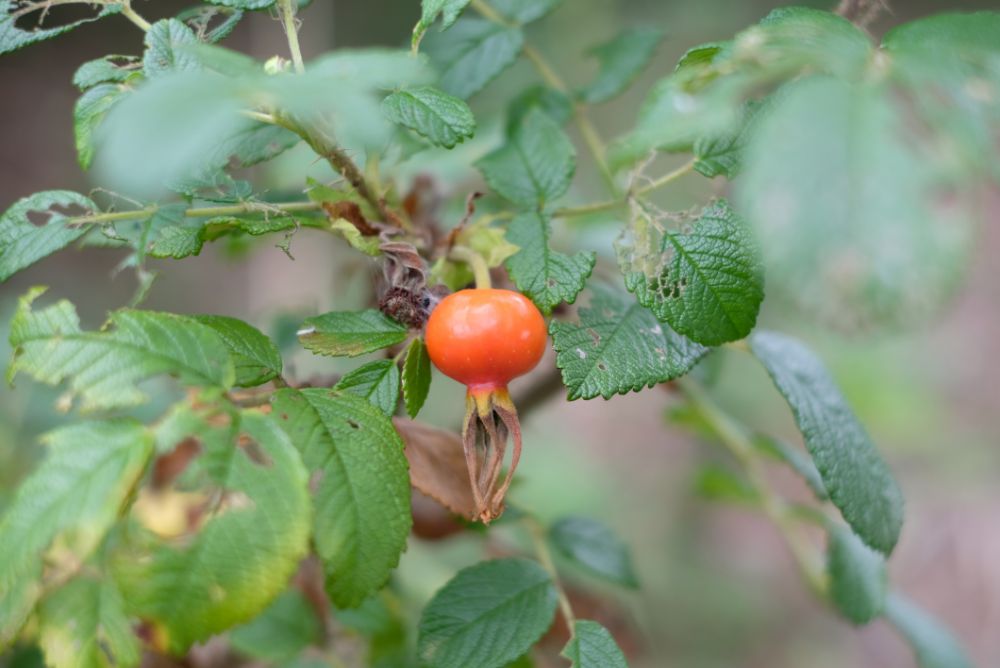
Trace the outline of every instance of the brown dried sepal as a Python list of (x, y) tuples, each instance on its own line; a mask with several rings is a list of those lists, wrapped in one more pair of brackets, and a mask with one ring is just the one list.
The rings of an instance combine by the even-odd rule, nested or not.
[[(504, 500), (520, 458), (522, 446), (522, 437), (517, 412), (505, 388), (483, 392), (470, 390), (467, 395), (467, 406), (462, 438), (467, 470), (476, 510), (475, 518), (487, 524), (498, 518), (504, 511)], [(507, 447), (508, 438), (514, 444), (511, 462), (503, 482), (498, 485)]]

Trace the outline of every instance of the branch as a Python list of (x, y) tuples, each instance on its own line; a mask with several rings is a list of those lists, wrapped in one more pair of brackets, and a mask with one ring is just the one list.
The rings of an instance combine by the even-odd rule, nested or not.
[[(268, 203), (260, 202), (246, 202), (240, 204), (223, 206), (192, 208), (187, 209), (184, 213), (185, 217), (192, 218), (203, 218), (252, 213), (268, 212), (277, 213), (291, 213), (321, 210), (321, 204), (313, 202)], [(127, 211), (99, 213), (73, 217), (67, 219), (67, 224), (72, 225), (99, 224), (148, 218), (159, 210), (159, 205), (152, 206)]]
[(296, 10), (296, 0), (278, 0), (277, 5), (281, 22), (285, 31), (288, 44), (294, 66), (297, 73), (302, 74), (305, 70), (304, 63), (298, 39), (298, 29), (295, 18)]

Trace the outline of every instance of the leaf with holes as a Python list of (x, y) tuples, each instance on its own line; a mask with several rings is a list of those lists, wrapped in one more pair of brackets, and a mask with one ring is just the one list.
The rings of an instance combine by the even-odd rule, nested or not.
[(524, 654), (549, 628), (554, 616), (557, 598), (556, 590), (548, 573), (535, 562), (518, 558), (482, 562), (462, 570), (437, 592), (425, 608), (419, 624), (418, 651), (423, 663), (440, 668), (500, 668)]
[[(17, 201), (0, 216), (0, 281), (5, 281), (16, 272), (65, 247), (83, 235), (87, 230), (85, 226), (67, 227), (67, 216), (57, 210), (72, 207), (78, 207), (89, 213), (97, 210), (97, 206), (88, 198), (70, 191), (44, 191)], [(32, 214), (43, 215), (48, 219), (38, 226), (28, 217)]]
[(131, 77), (139, 74), (137, 58), (133, 56), (123, 55), (108, 55), (85, 63), (79, 67), (73, 77), (73, 84), (82, 91), (102, 83), (123, 83)]
[(560, 303), (573, 303), (582, 290), (596, 263), (596, 252), (580, 252), (573, 255), (568, 255), (552, 250), (549, 243), (551, 233), (549, 216), (541, 213), (533, 212), (519, 215), (508, 225), (507, 240), (521, 249), (506, 261), (506, 267), (517, 288), (531, 298), (543, 313), (548, 314)]
[(949, 630), (930, 614), (900, 594), (893, 593), (888, 596), (885, 612), (885, 616), (903, 635), (914, 650), (920, 668), (973, 668), (973, 663), (966, 655), (959, 642)]
[(133, 535), (113, 554), (113, 568), (131, 612), (150, 623), (153, 632), (171, 652), (184, 653), (192, 644), (258, 616), (286, 586), (308, 551), (311, 510), (308, 495), (308, 474), (291, 442), (271, 418), (253, 410), (225, 415), (230, 423), (217, 427), (196, 419), (192, 426), (203, 451), (195, 462), (217, 504), (198, 532), (182, 541), (157, 540), (142, 534)]
[(447, 33), (433, 35), (426, 40), (424, 49), (433, 64), (440, 73), (439, 85), (446, 92), (465, 100), (478, 92), (514, 62), (521, 50), (524, 38), (522, 31), (518, 28), (504, 26), (487, 20), (466, 18), (457, 21)]
[(464, 8), (469, 4), (470, 0), (421, 0), (421, 18), (414, 27), (411, 43), (412, 49), (416, 52), (425, 33), (440, 15), (442, 19), (441, 31), (446, 30), (452, 26)]
[(751, 233), (723, 199), (702, 210), (688, 230), (678, 231), (667, 229), (662, 221), (655, 221), (643, 214), (635, 216), (626, 236), (617, 245), (619, 265), (625, 277), (625, 285), (659, 320), (668, 324), (677, 332), (705, 345), (716, 345), (745, 337), (753, 329), (764, 294), (762, 266), (758, 247)]
[(400, 90), (386, 97), (381, 106), (389, 119), (414, 131), (438, 146), (451, 148), (474, 135), (476, 127), (475, 119), (468, 105), (462, 100), (427, 85)]
[(400, 373), (397, 364), (392, 360), (378, 360), (363, 365), (347, 373), (339, 380), (334, 389), (353, 394), (366, 399), (388, 416), (392, 416), (395, 412), (400, 392)]
[(235, 369), (235, 385), (241, 387), (251, 387), (263, 384), (281, 375), (282, 361), (279, 351), (272, 341), (257, 329), (243, 321), (235, 318), (215, 315), (195, 315), (194, 319), (214, 330), (229, 350)]
[(114, 582), (89, 575), (79, 575), (44, 598), (39, 607), (39, 643), (45, 655), (47, 665), (53, 668), (131, 668), (140, 664), (141, 648), (126, 611), (126, 604)]
[(627, 587), (636, 588), (638, 585), (628, 548), (609, 527), (598, 521), (582, 517), (568, 517), (555, 522), (550, 529), (549, 537), (559, 552), (564, 556), (593, 574)]
[(159, 374), (174, 374), (184, 385), (223, 388), (232, 387), (235, 372), (224, 343), (212, 329), (192, 319), (173, 314), (125, 309), (112, 313), (105, 328), (95, 333), (80, 330), (78, 314), (70, 302), (62, 300), (37, 312), (31, 309), (32, 302), (46, 290), (37, 287), (22, 297), (11, 324), (10, 343), (15, 350), (6, 376), (10, 382), (20, 371), (53, 386), (68, 380), (70, 397), (80, 397), (82, 412), (132, 406), (145, 402), (146, 396), (136, 385), (141, 381)]
[(58, 559), (71, 559), (74, 564), (86, 559), (118, 518), (145, 469), (153, 451), (153, 439), (139, 422), (120, 420), (79, 423), (50, 432), (41, 439), (49, 447), (49, 455), (19, 488), (0, 522), (0, 590), (0, 646), (5, 646), (16, 634), (43, 591), (42, 580), (43, 557), (57, 541), (61, 548), (46, 558), (44, 565), (59, 569)]
[(830, 586), (830, 598), (836, 608), (845, 618), (858, 625), (867, 624), (882, 613), (888, 592), (888, 577), (885, 561), (882, 555), (869, 548), (847, 528), (831, 523), (828, 529), (827, 564)]
[(607, 399), (616, 394), (623, 394), (679, 377), (691, 370), (708, 349), (687, 339), (656, 320), (650, 311), (634, 301), (631, 296), (604, 288), (595, 290), (589, 307), (579, 309), (580, 324), (552, 320), (550, 332), (557, 355), (556, 364), (561, 370), (570, 400), (600, 396)]
[[(121, 11), (121, 4), (105, 4), (98, 13), (90, 18), (86, 18), (55, 27), (26, 30), (17, 27), (19, 3), (15, 0), (0, 0), (0, 55), (6, 54), (28, 45), (58, 36), (86, 23), (92, 22)], [(44, 3), (38, 9), (42, 12), (48, 11)]]
[(386, 415), (360, 397), (318, 388), (297, 391), (289, 389), (279, 391), (274, 397), (274, 414), (299, 449), (308, 469), (322, 473), (314, 492), (314, 540), (326, 574), (326, 588), (337, 607), (356, 607), (385, 584), (405, 548), (412, 522), (410, 506), (411, 491), (402, 442)]
[(370, 309), (365, 311), (355, 312), (332, 312), (306, 319), (298, 333), (299, 339), (304, 347), (317, 354), (331, 356), (356, 356), (404, 342), (408, 334), (407, 328), (376, 310)]
[(416, 417), (428, 396), (431, 380), (431, 363), (427, 349), (423, 339), (417, 337), (409, 346), (404, 360), (402, 378), (402, 390), (408, 415), (412, 418)]
[(557, 123), (539, 109), (534, 109), (527, 114), (521, 126), (503, 146), (477, 161), (476, 165), (481, 171), (488, 184), (500, 195), (520, 206), (540, 209), (565, 193), (569, 186), (575, 171), (575, 152), (572, 144)]
[(608, 630), (596, 622), (587, 620), (575, 620), (573, 627), (573, 633), (570, 640), (560, 654), (571, 661), (571, 668), (627, 668), (627, 663), (621, 650)]
[(641, 72), (653, 56), (663, 37), (663, 32), (655, 28), (643, 27), (626, 30), (612, 40), (591, 49), (589, 53), (597, 58), (600, 64), (600, 70), (596, 79), (579, 93), (580, 97), (589, 104), (607, 101), (622, 92)]
[(790, 407), (831, 500), (857, 535), (869, 546), (886, 555), (890, 554), (898, 539), (903, 519), (903, 500), (901, 492), (888, 467), (819, 358), (801, 343), (790, 337), (772, 332), (758, 332), (750, 340), (751, 350), (763, 365)]

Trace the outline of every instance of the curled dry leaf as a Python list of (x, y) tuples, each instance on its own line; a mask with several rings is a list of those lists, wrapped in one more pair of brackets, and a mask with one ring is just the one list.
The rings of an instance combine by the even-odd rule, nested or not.
[(419, 491), (437, 501), (454, 513), (471, 520), (476, 514), (476, 507), (469, 481), (461, 436), (456, 433), (436, 428), (406, 418), (393, 418), (393, 422), (405, 445), (405, 453), (410, 465), (411, 484)]
[(343, 200), (335, 202), (322, 202), (322, 208), (332, 222), (341, 219), (345, 220), (352, 224), (363, 236), (375, 236), (379, 234), (379, 230), (365, 218), (360, 206), (356, 203), (348, 200)]

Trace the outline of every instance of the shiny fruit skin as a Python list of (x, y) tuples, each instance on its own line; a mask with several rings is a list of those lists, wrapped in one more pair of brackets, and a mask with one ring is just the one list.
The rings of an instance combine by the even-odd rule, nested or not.
[(514, 291), (490, 288), (461, 290), (446, 297), (435, 307), (427, 323), (426, 340), (429, 356), (436, 367), (446, 375), (466, 385), (474, 392), (503, 389), (509, 381), (530, 371), (537, 365), (545, 351), (547, 336), (545, 321), (537, 308), (526, 296)]

